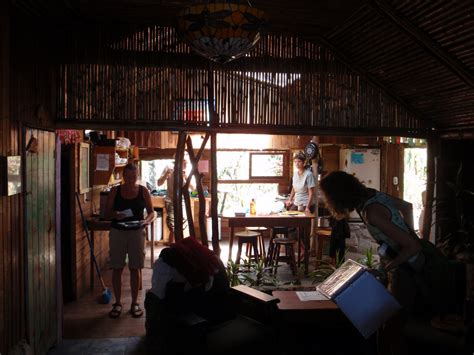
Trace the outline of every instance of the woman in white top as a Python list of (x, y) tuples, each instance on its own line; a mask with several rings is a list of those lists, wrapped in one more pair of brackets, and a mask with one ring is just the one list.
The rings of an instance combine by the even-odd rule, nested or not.
[(295, 154), (294, 159), (295, 171), (292, 180), (292, 189), (289, 198), (285, 203), (288, 210), (296, 210), (309, 212), (313, 204), (313, 199), (315, 183), (315, 179), (311, 171), (305, 168), (305, 163), (306, 157), (302, 152)]

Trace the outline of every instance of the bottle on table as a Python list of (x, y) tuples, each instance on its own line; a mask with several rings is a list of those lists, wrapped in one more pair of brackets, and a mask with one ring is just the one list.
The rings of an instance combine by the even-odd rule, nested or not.
[(256, 215), (256, 204), (255, 199), (252, 198), (251, 202), (250, 203), (250, 215)]

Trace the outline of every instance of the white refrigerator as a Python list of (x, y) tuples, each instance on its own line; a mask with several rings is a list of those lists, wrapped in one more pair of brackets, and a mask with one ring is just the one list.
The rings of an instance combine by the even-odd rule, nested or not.
[(380, 190), (380, 149), (341, 149), (339, 157), (340, 170), (344, 171), (357, 177), (365, 186), (379, 190)]
[[(380, 190), (380, 156), (381, 154), (380, 149), (362, 149), (341, 149), (339, 156), (339, 169), (357, 177), (365, 186), (379, 190)], [(356, 212), (350, 214), (350, 220), (360, 220), (360, 218)]]

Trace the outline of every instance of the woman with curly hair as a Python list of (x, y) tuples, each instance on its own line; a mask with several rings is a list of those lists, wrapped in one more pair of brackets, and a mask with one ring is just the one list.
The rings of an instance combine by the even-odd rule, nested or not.
[(348, 216), (354, 210), (358, 212), (371, 235), (380, 246), (378, 251), (381, 261), (380, 273), (388, 276), (388, 288), (403, 307), (403, 319), (414, 316), (421, 317), (430, 317), (443, 311), (442, 305), (445, 292), (448, 265), (445, 257), (428, 241), (420, 240), (413, 230), (413, 220), (412, 205), (405, 201), (364, 186), (356, 177), (341, 171), (337, 171), (329, 174), (321, 180), (320, 186), (328, 208), (336, 219), (341, 219)]

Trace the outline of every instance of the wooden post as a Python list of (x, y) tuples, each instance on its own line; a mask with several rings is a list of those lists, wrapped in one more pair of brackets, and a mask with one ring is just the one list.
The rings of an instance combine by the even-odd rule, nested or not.
[(430, 239), (432, 220), (432, 216), (434, 200), (434, 192), (436, 175), (435, 172), (435, 157), (437, 156), (439, 149), (439, 138), (432, 136), (427, 139), (427, 177), (426, 194), (423, 203), (424, 207), (423, 214), (422, 239), (426, 240)]
[[(315, 185), (313, 199), (315, 208), (314, 213), (314, 217), (311, 230), (310, 238), (314, 240), (318, 229), (318, 222), (319, 192), (319, 179), (318, 181), (319, 173), (318, 175), (319, 161), (317, 160), (312, 160), (312, 170), (316, 183), (316, 187)], [(319, 137), (317, 136), (313, 136), (312, 138), (312, 142), (318, 145), (318, 151), (319, 149)], [(315, 244), (314, 247), (316, 247)]]
[(174, 222), (174, 231), (175, 241), (177, 242), (183, 239), (183, 221), (182, 202), (183, 180), (183, 166), (184, 152), (187, 133), (183, 131), (179, 133), (177, 148), (175, 156), (174, 175), (174, 179), (173, 183), (174, 187), (173, 196)]
[(192, 141), (190, 137), (187, 138), (187, 149), (191, 162), (193, 166), (191, 171), (186, 182), (185, 187), (187, 189), (191, 180), (192, 175), (194, 175), (196, 180), (196, 188), (198, 192), (199, 204), (199, 213), (198, 222), (200, 227), (200, 231), (201, 241), (203, 245), (208, 246), (208, 242), (206, 226), (205, 215), (206, 203), (202, 183), (202, 179), (197, 166), (201, 156), (203, 152), (210, 135), (206, 134), (199, 151), (196, 157), (193, 148)]
[(216, 139), (216, 134), (214, 131), (211, 135), (211, 208), (212, 232), (212, 241), (213, 249), (216, 255), (220, 256), (221, 251), (219, 243), (218, 216), (218, 211), (217, 207), (218, 203), (217, 188), (217, 159), (216, 148), (217, 144)]
[[(210, 212), (212, 224), (212, 240), (213, 250), (216, 255), (220, 256), (221, 250), (220, 250), (218, 230), (218, 214), (217, 207), (218, 203), (217, 184), (217, 156), (216, 152), (217, 148), (216, 133), (212, 131), (211, 136), (211, 205)], [(219, 119), (214, 106), (214, 79), (212, 62), (210, 61), (208, 73), (208, 106), (210, 118), (210, 127), (217, 127)]]

